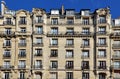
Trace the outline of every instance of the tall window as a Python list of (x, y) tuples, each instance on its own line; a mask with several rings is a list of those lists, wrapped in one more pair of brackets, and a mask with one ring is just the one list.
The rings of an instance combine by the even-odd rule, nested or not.
[(26, 17), (20, 17), (20, 19), (19, 23), (22, 24), (26, 24)]
[(66, 34), (72, 34), (70, 35), (74, 34), (74, 29), (72, 28), (67, 28)]
[(11, 46), (11, 40), (10, 39), (6, 39), (4, 42), (4, 46)]
[(6, 18), (6, 24), (10, 25), (11, 23), (12, 25), (12, 18)]
[(58, 75), (57, 72), (50, 72), (50, 79), (58, 79)]
[(100, 34), (104, 34), (106, 31), (106, 27), (99, 27), (98, 31), (99, 31)]
[(42, 61), (40, 60), (36, 60), (35, 63), (35, 68), (42, 68)]
[(58, 62), (56, 61), (52, 61), (49, 63), (51, 63), (50, 67), (53, 68), (57, 68), (58, 66)]
[(3, 56), (6, 57), (10, 57), (10, 50), (5, 50)]
[(98, 41), (99, 45), (106, 45), (106, 38), (99, 38)]
[(82, 30), (82, 34), (89, 34), (90, 33), (89, 28), (83, 28)]
[(99, 17), (98, 23), (102, 24), (100, 23), (106, 23), (106, 17), (104, 16), (99, 16)]
[(26, 66), (26, 61), (24, 60), (19, 60), (19, 66), (17, 67), (21, 68), (25, 68)]
[(88, 58), (89, 56), (89, 50), (82, 50), (82, 57), (84, 58)]
[(11, 28), (6, 28), (5, 30), (5, 34), (9, 35), (10, 33), (11, 35)]
[(66, 61), (66, 69), (73, 69), (74, 66), (74, 62), (72, 61)]
[(98, 57), (106, 57), (106, 50), (104, 49), (100, 50), (98, 50)]
[(36, 23), (43, 23), (43, 17), (41, 16), (36, 16)]
[(73, 79), (73, 72), (66, 72), (66, 79)]
[(99, 79), (106, 79), (106, 74), (104, 73), (99, 73)]
[(50, 39), (50, 45), (58, 45), (58, 39)]
[(72, 18), (67, 18), (67, 24), (74, 24), (74, 19)]
[(83, 39), (83, 45), (85, 46), (89, 46), (89, 39)]
[(51, 34), (58, 34), (58, 28), (56, 27), (52, 28), (51, 29)]
[(83, 72), (82, 75), (82, 79), (89, 79), (89, 75), (90, 76), (88, 72)]
[(43, 27), (41, 26), (37, 26), (36, 28), (36, 32), (39, 34), (43, 34)]
[(82, 24), (85, 25), (89, 25), (89, 18), (83, 18)]
[(73, 50), (66, 50), (66, 57), (68, 58), (72, 58), (73, 56)]
[(51, 50), (51, 55), (49, 56), (53, 57), (57, 57), (58, 55), (58, 50), (54, 49)]
[(21, 38), (19, 42), (20, 42), (19, 45), (24, 46), (26, 45), (26, 39), (25, 38)]
[(74, 45), (74, 39), (67, 39), (66, 41), (66, 45)]
[(4, 72), (3, 76), (4, 78), (5, 79), (10, 79), (10, 72)]
[(58, 24), (58, 18), (52, 18), (51, 20), (51, 24), (56, 25)]
[(42, 56), (42, 49), (35, 49), (35, 56)]
[(98, 64), (98, 68), (101, 69), (106, 69), (106, 61), (99, 61)]
[(115, 58), (116, 57), (120, 57), (120, 50), (115, 50), (114, 53)]
[(10, 66), (10, 61), (4, 61), (4, 68), (9, 68)]
[(120, 61), (114, 61), (113, 65), (114, 63), (114, 68), (117, 69), (119, 69), (120, 67)]
[(82, 61), (82, 69), (89, 69), (89, 61)]
[(25, 72), (21, 71), (19, 74), (19, 79), (25, 79)]
[(43, 41), (42, 37), (37, 37), (36, 40), (37, 45), (38, 44), (42, 44), (43, 42)]
[(26, 56), (26, 49), (20, 49), (19, 52), (19, 56), (23, 57)]

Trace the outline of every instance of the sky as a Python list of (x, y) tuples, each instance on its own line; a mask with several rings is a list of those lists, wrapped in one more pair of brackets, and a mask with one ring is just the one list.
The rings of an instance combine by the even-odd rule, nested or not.
[(47, 13), (48, 11), (49, 13), (50, 9), (60, 9), (63, 4), (64, 6), (64, 8), (67, 9), (74, 9), (78, 12), (80, 12), (80, 9), (91, 9), (91, 12), (94, 12), (95, 9), (108, 7), (109, 5), (110, 9), (110, 13), (112, 14), (112, 18), (116, 18), (120, 17), (120, 0), (3, 0), (5, 1), (8, 8), (12, 10), (16, 10), (23, 9), (27, 10), (32, 11), (32, 8), (41, 8), (46, 9)]

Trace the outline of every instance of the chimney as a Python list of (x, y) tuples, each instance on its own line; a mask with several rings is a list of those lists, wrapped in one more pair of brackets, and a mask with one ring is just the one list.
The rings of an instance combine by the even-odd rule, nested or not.
[(4, 15), (5, 11), (5, 3), (6, 5), (5, 1), (2, 0), (1, 3), (1, 15)]
[(64, 15), (64, 6), (62, 4), (62, 15)]

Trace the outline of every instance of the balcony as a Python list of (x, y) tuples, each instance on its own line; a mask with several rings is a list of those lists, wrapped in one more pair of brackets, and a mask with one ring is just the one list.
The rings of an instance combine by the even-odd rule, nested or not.
[(18, 57), (21, 58), (25, 58), (26, 56), (26, 54), (18, 54)]
[(58, 57), (58, 54), (51, 54), (50, 57)]
[(0, 32), (1, 35), (6, 36), (10, 36), (8, 37), (15, 36), (15, 32), (10, 32), (12, 31), (8, 32), (7, 31), (3, 32)]
[(3, 58), (7, 59), (11, 58), (11, 55), (9, 54), (3, 54)]
[(0, 66), (0, 69), (3, 70), (9, 70), (14, 68), (14, 66), (8, 65), (2, 65), (4, 66)]
[(120, 59), (120, 55), (114, 55), (113, 54), (112, 59)]
[(107, 66), (98, 66), (97, 69), (99, 70), (103, 70), (107, 69)]
[(52, 70), (53, 69), (58, 69), (58, 66), (56, 65), (48, 67)]
[(107, 47), (107, 43), (97, 43), (97, 47)]
[(89, 65), (87, 66), (81, 66), (82, 71), (83, 70), (87, 70), (90, 69)]
[(13, 25), (13, 22), (11, 21), (3, 21), (3, 25)]
[(27, 21), (19, 21), (19, 25), (27, 25)]
[(20, 78), (16, 78), (19, 79), (28, 79), (30, 78), (22, 77)]
[(111, 32), (111, 37), (117, 38), (115, 37), (120, 37), (120, 32), (113, 32), (112, 34)]
[(67, 44), (66, 43), (65, 48), (74, 48), (74, 44)]
[(97, 58), (104, 58), (108, 57), (104, 54), (105, 55), (97, 55)]
[(74, 58), (74, 56), (72, 55), (66, 55), (65, 58)]
[(65, 68), (68, 69), (74, 69), (74, 66), (72, 65), (66, 65)]
[(21, 47), (26, 47), (27, 45), (27, 43), (19, 43), (18, 46)]
[(97, 35), (106, 35), (108, 33), (105, 31), (101, 31), (97, 32)]
[(104, 19), (100, 20), (102, 19), (98, 20), (98, 24), (104, 24), (108, 22)]
[(89, 37), (94, 35), (90, 32), (81, 32), (80, 35), (84, 37)]
[(112, 44), (112, 48), (115, 49), (120, 49), (120, 44)]
[(43, 43), (33, 43), (33, 46), (42, 47), (43, 47)]
[(11, 48), (11, 43), (3, 43), (3, 47), (6, 48)]
[(42, 56), (42, 52), (41, 53), (37, 53), (33, 55), (36, 57), (41, 57)]
[(73, 25), (74, 23), (74, 21), (67, 21), (68, 26), (69, 25)]
[(89, 48), (91, 46), (88, 44), (81, 44), (81, 48)]
[(18, 69), (25, 69), (26, 67), (26, 65), (18, 65)]
[(89, 56), (85, 56), (83, 55), (82, 54), (81, 59), (85, 59), (89, 58)]
[(36, 20), (35, 19), (34, 24), (39, 24), (44, 23), (44, 20), (40, 19), (42, 20)]
[(112, 65), (112, 69), (116, 70), (120, 70), (120, 65)]
[(41, 65), (34, 65), (34, 67), (33, 65), (34, 69), (43, 69), (43, 66)]

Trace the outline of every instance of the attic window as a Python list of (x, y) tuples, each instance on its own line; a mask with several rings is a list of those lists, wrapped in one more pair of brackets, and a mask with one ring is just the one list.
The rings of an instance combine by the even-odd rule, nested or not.
[(51, 10), (51, 14), (59, 14), (59, 10)]

